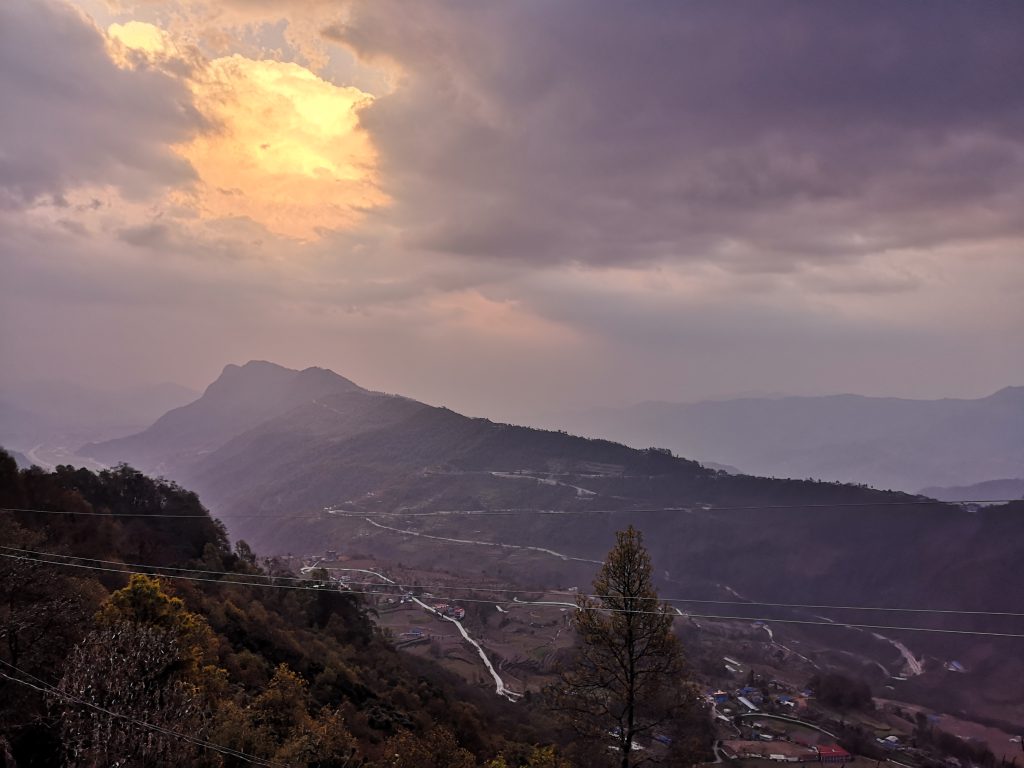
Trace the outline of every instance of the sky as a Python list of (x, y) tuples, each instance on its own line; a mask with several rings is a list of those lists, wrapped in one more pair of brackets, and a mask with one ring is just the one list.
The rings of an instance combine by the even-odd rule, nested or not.
[(600, 0), (416, 0), (3, 0), (0, 17), (0, 384), (58, 378), (107, 389), (171, 381), (201, 390), (226, 364), (264, 358), (292, 367), (327, 366), (369, 388), (401, 393), (477, 415), (527, 422), (560, 410), (658, 400), (686, 401), (762, 393), (977, 397), (1024, 380), (1024, 3), (775, 0), (625, 3)]

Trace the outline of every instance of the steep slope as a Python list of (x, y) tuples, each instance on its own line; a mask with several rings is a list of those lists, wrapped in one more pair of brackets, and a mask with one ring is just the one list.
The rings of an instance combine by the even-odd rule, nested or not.
[[(289, 765), (296, 766), (382, 765), (399, 749), (415, 749), (436, 725), (447, 729), (482, 761), (502, 750), (518, 751), (554, 737), (540, 713), (463, 683), (436, 664), (398, 652), (385, 635), (375, 629), (362, 596), (342, 592), (322, 581), (303, 581), (276, 563), (260, 560), (245, 546), (232, 550), (221, 526), (189, 491), (124, 468), (97, 473), (63, 467), (53, 473), (18, 471), (7, 453), (0, 451), (0, 503), (24, 511), (0, 515), (0, 585), (5, 635), (0, 658), (0, 750), (8, 766), (68, 765), (61, 752), (75, 755), (74, 764), (163, 766)], [(69, 727), (97, 706), (116, 713), (119, 720), (93, 721), (89, 730), (104, 737), (76, 741)], [(252, 759), (225, 762), (198, 751), (179, 733), (197, 734), (202, 742), (248, 753)], [(190, 704), (159, 720), (169, 741), (154, 740), (154, 725), (178, 684), (187, 684)], [(145, 563), (174, 574), (158, 582), (118, 563)], [(33, 514), (28, 508), (88, 514), (90, 518)], [(27, 559), (15, 549), (58, 554)], [(158, 509), (182, 515), (172, 521), (152, 515)], [(265, 569), (292, 586), (279, 590)], [(48, 696), (39, 686), (59, 685), (57, 696)]]
[(625, 409), (598, 409), (564, 416), (559, 421), (576, 432), (619, 440), (635, 446), (660, 445), (700, 460), (732, 464), (754, 474), (787, 477), (811, 477), (913, 491), (929, 486), (970, 484), (997, 478), (1019, 476), (1024, 468), (1024, 387), (1009, 387), (979, 400), (950, 399), (926, 401), (841, 395), (821, 397), (756, 398), (691, 404), (645, 403)]
[[(229, 519), (257, 511), (301, 510), (307, 512), (358, 499), (357, 507), (371, 509), (409, 508), (414, 509), (503, 507), (628, 506), (632, 497), (637, 501), (655, 498), (663, 485), (717, 476), (695, 463), (656, 452), (638, 451), (617, 444), (469, 418), (443, 408), (436, 408), (403, 398), (350, 392), (309, 403), (240, 435), (210, 455), (188, 475), (188, 481)], [(582, 491), (569, 479), (582, 474), (595, 490)], [(523, 472), (526, 483), (508, 477)], [(246, 535), (253, 535), (255, 526), (245, 524)], [(542, 483), (532, 478), (533, 473), (545, 477)], [(630, 490), (639, 481), (646, 487)]]
[(111, 464), (127, 460), (144, 470), (178, 476), (187, 467), (239, 434), (298, 405), (330, 394), (362, 390), (350, 381), (326, 369), (314, 368), (296, 371), (263, 361), (252, 361), (242, 366), (228, 365), (197, 401), (168, 412), (142, 433), (83, 447), (81, 453)]

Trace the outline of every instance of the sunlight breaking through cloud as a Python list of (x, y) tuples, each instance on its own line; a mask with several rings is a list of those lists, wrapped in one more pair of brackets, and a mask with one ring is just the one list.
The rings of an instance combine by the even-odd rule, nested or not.
[(351, 228), (359, 222), (367, 210), (387, 204), (388, 198), (379, 185), (376, 167), (377, 155), (369, 136), (360, 126), (359, 114), (375, 97), (357, 88), (335, 85), (296, 63), (271, 60), (255, 60), (238, 54), (192, 63), (164, 31), (151, 24), (134, 22), (110, 25), (111, 56), (122, 67), (153, 65), (175, 71), (172, 62), (181, 63), (197, 110), (209, 122), (209, 128), (175, 149), (191, 163), (199, 179), (196, 186), (176, 192), (177, 201), (193, 207), (202, 218), (220, 219), (249, 217), (271, 232), (304, 241), (317, 239), (323, 231)]

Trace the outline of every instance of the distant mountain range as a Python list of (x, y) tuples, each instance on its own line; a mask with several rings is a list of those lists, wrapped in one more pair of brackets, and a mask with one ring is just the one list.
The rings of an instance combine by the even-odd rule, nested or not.
[(914, 492), (924, 488), (968, 485), (1001, 478), (1024, 477), (1024, 387), (1008, 387), (982, 399), (915, 400), (841, 395), (818, 397), (750, 398), (689, 404), (649, 402), (625, 408), (590, 409), (557, 417), (558, 425), (576, 433), (607, 438), (638, 447), (661, 446), (702, 462), (736, 466), (746, 473), (768, 476), (835, 480)]
[(923, 489), (923, 494), (933, 498), (951, 502), (968, 501), (994, 501), (1014, 499), (1024, 499), (1024, 477), (1013, 479), (1002, 479), (992, 480), (965, 486), (931, 487)]
[[(762, 478), (717, 470), (657, 449), (636, 449), (605, 440), (491, 422), (398, 396), (369, 391), (330, 371), (317, 368), (294, 371), (263, 361), (228, 366), (197, 400), (168, 412), (139, 434), (82, 447), (81, 452), (109, 464), (122, 461), (178, 481), (195, 492), (240, 537), (267, 552), (322, 552), (328, 547), (428, 567), (458, 568), (460, 572), (515, 573), (519, 581), (586, 584), (617, 530), (632, 522), (644, 531), (666, 595), (762, 599), (785, 602), (1007, 610), (1024, 596), (1023, 546), (1018, 523), (1024, 504), (968, 511), (915, 496), (842, 483)], [(957, 706), (999, 711), (1004, 682), (1017, 678), (1016, 656), (995, 645), (976, 646), (970, 655), (956, 636), (912, 634), (904, 639), (942, 658), (961, 658), (975, 670), (971, 685), (961, 684)], [(805, 442), (802, 431), (822, 435), (830, 403), (815, 403), (821, 418), (758, 420), (755, 404), (746, 405), (766, 447), (773, 438), (779, 453)], [(984, 413), (993, 433), (1016, 414), (1018, 391), (1008, 389), (981, 407), (962, 406), (969, 413)], [(964, 451), (949, 437), (915, 450), (928, 456), (893, 454), (903, 463)], [(979, 626), (972, 618), (919, 616), (930, 626)], [(858, 613), (855, 620), (886, 626), (899, 623), (891, 613)], [(850, 414), (843, 421), (866, 442), (873, 432)], [(970, 419), (961, 415), (962, 438), (971, 445)], [(858, 413), (864, 398), (839, 398)], [(925, 677), (915, 686), (944, 685), (939, 678)]]

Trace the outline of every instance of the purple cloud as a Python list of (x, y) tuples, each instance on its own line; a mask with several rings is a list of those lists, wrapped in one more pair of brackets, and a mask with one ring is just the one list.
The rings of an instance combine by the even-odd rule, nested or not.
[(346, 44), (368, 61), (398, 61), (405, 74), (394, 93), (379, 99), (363, 118), (382, 151), (382, 161), (409, 245), (475, 257), (604, 264), (707, 259), (739, 269), (788, 270), (798, 263), (846, 259), (894, 248), (928, 247), (961, 239), (978, 240), (1024, 234), (1024, 105), (1019, 96), (1024, 78), (1024, 9), (1021, 5), (768, 2), (631, 4), (574, 2), (399, 4), (375, 1), (358, 5), (348, 26), (325, 29), (324, 36)]
[(106, 53), (101, 32), (73, 8), (51, 0), (7, 0), (0, 4), (0, 149), (0, 206), (18, 208), (46, 197), (60, 206), (66, 190), (80, 185), (114, 185), (127, 197), (136, 197), (191, 179), (191, 167), (169, 147), (202, 129), (202, 120), (191, 106), (190, 96), (182, 83), (156, 70), (120, 70)]

